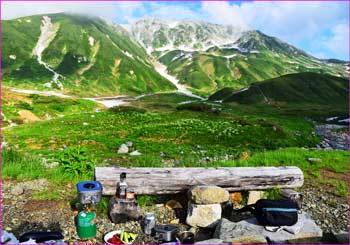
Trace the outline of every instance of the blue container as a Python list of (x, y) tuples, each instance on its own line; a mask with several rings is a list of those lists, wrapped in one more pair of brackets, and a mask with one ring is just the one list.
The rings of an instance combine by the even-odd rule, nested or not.
[(91, 203), (96, 204), (100, 202), (102, 194), (102, 190), (103, 190), (101, 183), (97, 181), (83, 181), (85, 182), (80, 182), (76, 184), (79, 197), (79, 202), (82, 204), (89, 204)]

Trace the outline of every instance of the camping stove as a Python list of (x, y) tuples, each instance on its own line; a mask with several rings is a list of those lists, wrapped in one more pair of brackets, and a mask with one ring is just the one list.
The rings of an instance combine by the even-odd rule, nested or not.
[(79, 202), (83, 205), (83, 209), (78, 215), (76, 219), (77, 232), (79, 237), (83, 240), (97, 236), (96, 235), (96, 214), (90, 206), (91, 204), (94, 206), (100, 202), (102, 194), (102, 186), (100, 182), (96, 181), (87, 181), (83, 182), (76, 183), (79, 198)]

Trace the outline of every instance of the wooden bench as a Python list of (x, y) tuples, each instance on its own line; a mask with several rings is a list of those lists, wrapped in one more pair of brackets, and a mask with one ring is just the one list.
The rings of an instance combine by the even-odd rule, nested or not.
[(126, 180), (130, 188), (133, 188), (136, 194), (173, 194), (186, 191), (192, 186), (201, 185), (216, 185), (231, 191), (254, 190), (263, 190), (275, 187), (292, 189), (303, 186), (304, 177), (302, 171), (298, 167), (290, 166), (286, 167), (252, 167), (210, 168), (135, 168), (113, 167), (95, 167), (95, 179), (103, 184), (103, 195), (114, 195), (116, 192), (116, 185), (119, 180), (120, 173), (126, 172), (127, 176)]

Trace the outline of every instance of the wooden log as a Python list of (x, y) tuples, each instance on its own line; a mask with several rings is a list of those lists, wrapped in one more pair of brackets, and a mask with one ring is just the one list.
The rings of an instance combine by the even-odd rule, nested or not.
[(127, 176), (126, 180), (130, 188), (134, 189), (136, 194), (172, 194), (185, 191), (193, 186), (200, 185), (217, 185), (230, 191), (253, 190), (262, 190), (274, 187), (285, 188), (292, 188), (301, 187), (304, 179), (302, 171), (297, 167), (243, 167), (221, 168), (133, 168), (111, 167), (95, 167), (95, 179), (103, 184), (103, 195), (114, 195), (116, 192), (116, 184), (119, 180), (120, 173), (126, 172)]

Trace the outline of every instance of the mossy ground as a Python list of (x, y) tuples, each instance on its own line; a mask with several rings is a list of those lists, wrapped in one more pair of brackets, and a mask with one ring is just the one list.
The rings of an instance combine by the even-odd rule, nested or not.
[[(47, 162), (59, 162), (64, 151), (71, 150), (78, 146), (83, 147), (87, 156), (99, 166), (117, 165), (122, 166), (158, 167), (169, 166), (184, 167), (193, 166), (207, 167), (214, 166), (281, 166), (292, 165), (300, 167), (307, 178), (314, 178), (318, 184), (331, 184), (337, 189), (340, 195), (344, 196), (346, 192), (346, 180), (341, 179), (329, 180), (323, 180), (324, 170), (328, 170), (338, 175), (344, 175), (348, 172), (347, 163), (349, 153), (344, 151), (309, 150), (305, 148), (314, 146), (321, 140), (313, 131), (313, 124), (304, 117), (287, 113), (273, 108), (211, 104), (207, 102), (195, 102), (202, 107), (182, 107), (177, 104), (181, 101), (191, 100), (191, 98), (176, 94), (160, 94), (145, 97), (120, 110), (107, 110), (99, 112), (83, 112), (55, 118), (50, 120), (26, 124), (4, 129), (3, 133), (4, 139), (12, 150), (5, 149), (3, 153), (3, 177), (19, 179), (46, 177), (56, 182), (65, 181), (72, 182), (92, 178), (94, 172), (82, 173), (74, 176), (59, 174), (63, 170), (59, 167), (48, 169), (41, 165), (41, 159), (45, 158)], [(117, 154), (116, 151), (122, 143), (133, 141), (132, 150), (137, 150), (141, 152), (142, 156), (131, 156), (127, 154)], [(321, 163), (311, 164), (306, 160), (311, 157), (322, 159)], [(218, 111), (208, 111), (204, 108), (219, 107)], [(30, 159), (31, 164), (25, 164), (23, 158)], [(38, 193), (38, 199), (44, 193)]]

